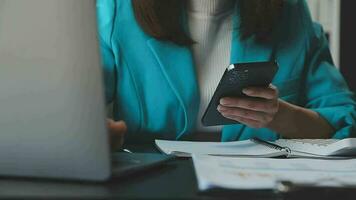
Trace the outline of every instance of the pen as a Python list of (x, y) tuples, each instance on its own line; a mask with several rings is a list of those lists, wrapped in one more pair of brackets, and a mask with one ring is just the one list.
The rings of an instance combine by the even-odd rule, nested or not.
[(291, 152), (291, 149), (287, 147), (283, 147), (274, 143), (263, 140), (256, 137), (252, 138), (250, 140), (255, 143), (263, 145), (274, 149), (282, 151), (286, 151), (288, 153), (288, 157)]
[(133, 152), (125, 148), (120, 150), (122, 151), (121, 152), (129, 153), (133, 153)]

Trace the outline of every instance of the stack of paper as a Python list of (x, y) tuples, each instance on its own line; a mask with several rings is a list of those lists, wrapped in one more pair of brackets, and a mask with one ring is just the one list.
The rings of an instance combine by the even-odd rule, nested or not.
[(306, 184), (310, 185), (339, 187), (346, 186), (356, 186), (356, 159), (338, 160), (293, 159), (281, 159), (259, 158), (248, 158), (224, 157), (201, 155), (193, 155), (193, 160), (198, 182), (199, 189), (203, 191), (215, 188), (230, 189), (241, 189), (245, 190), (252, 189), (274, 189), (279, 181), (289, 181), (296, 184)]

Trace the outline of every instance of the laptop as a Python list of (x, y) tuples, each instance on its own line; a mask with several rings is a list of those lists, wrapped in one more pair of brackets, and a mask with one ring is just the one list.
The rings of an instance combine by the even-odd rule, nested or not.
[(124, 153), (113, 156), (115, 165), (113, 167), (106, 126), (106, 116), (102, 75), (99, 48), (97, 40), (97, 29), (95, 0), (0, 0), (0, 152), (0, 176), (11, 176), (99, 181), (104, 181), (115, 175), (123, 175), (133, 170), (143, 169), (166, 161), (172, 158), (157, 154), (134, 154)]

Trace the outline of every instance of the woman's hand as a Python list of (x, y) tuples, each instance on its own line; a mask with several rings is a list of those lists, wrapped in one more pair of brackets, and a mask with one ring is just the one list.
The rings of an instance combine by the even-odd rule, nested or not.
[(232, 98), (228, 97), (220, 99), (220, 104), (217, 109), (225, 117), (234, 120), (253, 128), (261, 128), (268, 127), (274, 119), (279, 109), (279, 99), (278, 90), (275, 86), (271, 84), (268, 88), (260, 87), (252, 87), (244, 89), (243, 93), (249, 97), (237, 98)]
[(111, 120), (113, 119), (108, 119), (107, 122), (107, 124), (110, 136), (110, 142), (111, 150), (114, 151), (119, 149), (123, 146), (124, 140), (124, 134), (126, 133), (127, 129), (126, 123), (123, 121), (118, 121), (118, 122)]

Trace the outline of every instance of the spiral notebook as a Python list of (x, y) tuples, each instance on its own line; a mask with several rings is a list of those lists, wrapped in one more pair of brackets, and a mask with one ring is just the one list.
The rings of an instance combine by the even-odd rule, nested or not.
[(201, 155), (226, 156), (253, 157), (269, 158), (276, 157), (289, 157), (312, 158), (339, 158), (352, 157), (356, 156), (356, 138), (351, 138), (339, 140), (335, 139), (280, 139), (273, 142), (266, 141), (256, 138), (244, 141), (226, 142), (196, 142), (178, 141), (156, 140), (156, 147), (162, 152), (169, 155), (174, 155), (180, 157), (190, 157), (194, 154)]

